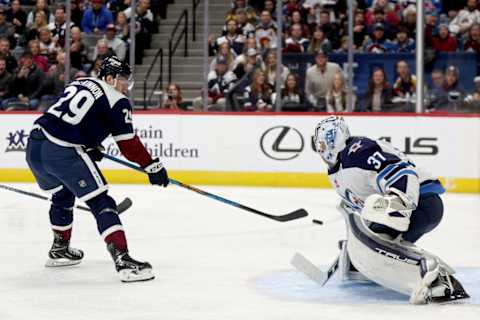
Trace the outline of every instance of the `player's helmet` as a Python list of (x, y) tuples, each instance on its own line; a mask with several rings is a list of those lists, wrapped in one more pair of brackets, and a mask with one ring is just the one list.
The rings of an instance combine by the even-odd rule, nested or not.
[(338, 155), (346, 146), (347, 139), (350, 138), (350, 132), (343, 118), (344, 117), (330, 116), (322, 121), (315, 127), (314, 143), (315, 149), (329, 166), (334, 166), (337, 162)]
[(129, 64), (120, 60), (117, 56), (111, 56), (104, 59), (101, 64), (99, 69), (98, 78), (101, 79), (105, 79), (110, 74), (113, 78), (117, 78), (117, 76), (122, 76), (128, 79), (132, 73), (131, 68)]

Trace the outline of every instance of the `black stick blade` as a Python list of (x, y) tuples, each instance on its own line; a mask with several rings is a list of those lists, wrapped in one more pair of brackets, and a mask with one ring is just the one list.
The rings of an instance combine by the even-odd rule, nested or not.
[(280, 216), (275, 216), (271, 219), (273, 219), (280, 222), (285, 222), (301, 218), (308, 216), (308, 212), (304, 209), (298, 209), (288, 214)]
[(127, 210), (131, 207), (133, 203), (131, 199), (127, 197), (122, 201), (122, 202), (117, 205), (117, 210), (118, 214), (120, 214)]

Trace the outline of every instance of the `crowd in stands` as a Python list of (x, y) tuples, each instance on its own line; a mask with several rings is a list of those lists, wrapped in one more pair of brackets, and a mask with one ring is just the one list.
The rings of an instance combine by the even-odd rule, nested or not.
[[(283, 39), (277, 39), (278, 19), (275, 0), (232, 0), (231, 9), (225, 14), (225, 27), (209, 37), (209, 53), (213, 60), (208, 78), (208, 106), (204, 108), (201, 94), (194, 102), (194, 110), (230, 110), (275, 111), (275, 101), (281, 98), (282, 110), (295, 111), (325, 111), (332, 112), (355, 111), (413, 111), (416, 80), (405, 61), (396, 61), (396, 79), (387, 79), (385, 71), (380, 68), (372, 71), (366, 92), (354, 92), (351, 104), (347, 103), (348, 88), (345, 74), (337, 63), (329, 61), (331, 53), (346, 53), (348, 49), (348, 20), (346, 0), (284, 0), (282, 10)], [(354, 9), (353, 46), (356, 53), (414, 53), (416, 46), (416, 22), (417, 16), (415, 0), (356, 0)], [(475, 52), (480, 62), (480, 0), (425, 0), (426, 23), (425, 30), (425, 53), (427, 57), (438, 52)], [(433, 70), (426, 95), (428, 111), (457, 111), (461, 106), (471, 111), (479, 112), (480, 108), (478, 76), (475, 80), (476, 92), (465, 92), (458, 80), (460, 76), (458, 66), (448, 64), (444, 70)], [(276, 75), (276, 48), (280, 43), (284, 54), (311, 54), (315, 59), (307, 71), (305, 79), (299, 79), (294, 70), (282, 65), (280, 75)], [(276, 80), (282, 83), (281, 97), (275, 98)]]
[[(130, 27), (129, 22), (132, 15), (131, 0), (71, 0), (71, 25), (67, 26), (66, 19), (66, 10), (64, 1), (44, 0), (0, 0), (0, 110), (25, 109), (30, 110), (47, 108), (63, 90), (65, 83), (65, 34), (68, 26), (71, 32), (70, 55), (71, 66), (70, 71), (70, 80), (90, 75), (95, 76), (101, 61), (106, 57), (114, 54), (122, 59), (129, 58)], [(141, 64), (144, 50), (151, 47), (151, 34), (157, 30), (157, 19), (163, 0), (137, 0), (135, 19), (136, 23), (136, 40), (135, 57), (136, 63)]]

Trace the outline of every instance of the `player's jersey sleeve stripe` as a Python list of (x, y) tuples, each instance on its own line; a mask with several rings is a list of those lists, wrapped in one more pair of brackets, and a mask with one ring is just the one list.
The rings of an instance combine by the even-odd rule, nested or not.
[(123, 134), (114, 136), (112, 137), (116, 142), (128, 140), (132, 139), (136, 136), (135, 135), (134, 133), (126, 133), (128, 134)]
[(379, 173), (376, 178), (376, 181), (377, 187), (379, 191), (384, 192), (384, 191), (381, 187), (382, 181), (386, 181), (390, 179), (393, 175), (397, 173), (401, 170), (404, 169), (410, 165), (411, 164), (409, 164), (405, 162), (399, 162), (397, 163), (391, 164), (387, 166), (382, 170)]

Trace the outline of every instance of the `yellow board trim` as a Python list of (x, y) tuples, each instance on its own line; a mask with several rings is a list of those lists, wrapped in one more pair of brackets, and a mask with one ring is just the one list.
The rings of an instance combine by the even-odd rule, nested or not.
[[(290, 187), (313, 188), (331, 188), (330, 183), (325, 173), (308, 173), (276, 172), (233, 172), (221, 171), (217, 172), (209, 171), (177, 171), (173, 170), (168, 173), (173, 178), (188, 184), (197, 185), (219, 185), (242, 186), (273, 187)], [(448, 192), (467, 193), (480, 193), (480, 179), (468, 178), (440, 178)], [(102, 171), (109, 183), (136, 184), (148, 183), (147, 177), (143, 174), (129, 170), (111, 170), (107, 169)], [(34, 177), (28, 169), (0, 169), (0, 181), (7, 182), (35, 182)]]

